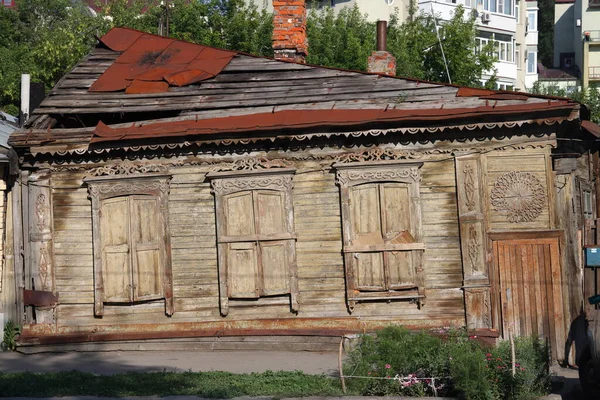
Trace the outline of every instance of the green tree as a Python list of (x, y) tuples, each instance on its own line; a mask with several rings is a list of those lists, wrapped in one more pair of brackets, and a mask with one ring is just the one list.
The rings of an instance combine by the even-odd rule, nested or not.
[(43, 82), (47, 88), (52, 87), (58, 79), (84, 55), (88, 52), (90, 47), (95, 41), (93, 34), (96, 21), (81, 3), (73, 3), (69, 0), (18, 0), (16, 7), (8, 9), (0, 6), (0, 59), (0, 107), (11, 113), (18, 113), (17, 103), (19, 98), (20, 78), (21, 73), (30, 73), (34, 81)]
[(320, 11), (313, 9), (309, 11), (307, 22), (307, 32), (309, 45), (307, 63), (354, 70), (366, 71), (368, 57), (375, 48), (375, 24), (367, 21), (366, 16), (361, 14), (357, 6), (343, 8), (336, 16), (332, 8), (325, 8)]
[(590, 112), (590, 120), (596, 123), (600, 123), (600, 91), (596, 85), (592, 86), (574, 91), (574, 92), (569, 93), (564, 89), (552, 84), (542, 86), (540, 82), (536, 81), (531, 89), (531, 93), (543, 95), (563, 97), (567, 97), (584, 104)]
[[(388, 48), (396, 57), (398, 61), (397, 75), (442, 82), (449, 82), (448, 75), (444, 61), (445, 56), (452, 83), (460, 85), (479, 86), (481, 77), (486, 71), (492, 71), (494, 76), (493, 65), (497, 58), (497, 53), (494, 43), (489, 43), (480, 50), (476, 38), (476, 23), (474, 15), (465, 16), (466, 10), (460, 5), (450, 20), (443, 23), (428, 13), (417, 14), (415, 9), (411, 10), (411, 17), (403, 24), (399, 24), (396, 18), (391, 21), (388, 43)], [(439, 41), (436, 32), (436, 24), (439, 30), (440, 39)], [(440, 41), (443, 48), (444, 56), (440, 45)]]
[(538, 5), (539, 9), (538, 14), (538, 30), (539, 34), (538, 41), (538, 59), (543, 65), (550, 68), (553, 67), (554, 59), (553, 49), (554, 37), (554, 32), (555, 0), (539, 0)]

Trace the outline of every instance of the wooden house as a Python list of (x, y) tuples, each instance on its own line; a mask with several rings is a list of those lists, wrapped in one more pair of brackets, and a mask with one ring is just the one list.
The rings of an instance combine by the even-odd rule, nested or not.
[(27, 127), (11, 135), (10, 142), (20, 156), (21, 173), (11, 201), (16, 210), (12, 231), (15, 253), (16, 310), (23, 327), (22, 344), (40, 344), (228, 336), (243, 337), (330, 336), (369, 331), (391, 324), (423, 329), (464, 325), (482, 335), (544, 335), (560, 357), (568, 325), (577, 312), (582, 298), (579, 230), (585, 217), (594, 215), (593, 129), (584, 106), (567, 99), (466, 88), (365, 73), (317, 67), (220, 50), (116, 27), (99, 40), (98, 46), (57, 84), (33, 115)]

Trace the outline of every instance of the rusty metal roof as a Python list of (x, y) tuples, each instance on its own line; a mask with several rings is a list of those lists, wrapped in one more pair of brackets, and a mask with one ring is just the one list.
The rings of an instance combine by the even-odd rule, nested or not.
[(125, 90), (126, 94), (159, 93), (168, 91), (170, 86), (185, 86), (212, 78), (220, 73), (237, 53), (171, 39), (141, 32), (126, 28), (114, 28), (98, 41), (111, 50), (122, 52), (110, 67), (89, 88), (89, 92), (108, 92)]
[(100, 151), (106, 149), (134, 148), (145, 144), (160, 145), (172, 143), (212, 143), (220, 145), (278, 138), (301, 140), (305, 137), (340, 135), (356, 136), (357, 132), (393, 132), (400, 134), (446, 132), (449, 138), (458, 138), (475, 129), (518, 129), (524, 124), (550, 124), (579, 119), (579, 103), (566, 99), (511, 92), (478, 89), (280, 61), (217, 49), (161, 37), (123, 28), (115, 28), (107, 33), (92, 52), (59, 81), (30, 119), (27, 127), (14, 133), (10, 142), (15, 148), (34, 153), (64, 154), (70, 152)]

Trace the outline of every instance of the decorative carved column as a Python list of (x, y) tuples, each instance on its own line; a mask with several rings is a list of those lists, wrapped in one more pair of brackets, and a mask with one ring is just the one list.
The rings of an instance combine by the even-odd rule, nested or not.
[[(52, 196), (49, 173), (43, 171), (31, 175), (28, 179), (28, 211), (28, 226), (26, 230), (29, 234), (28, 241), (29, 265), (25, 268), (29, 268), (32, 281), (30, 289), (40, 292), (52, 292), (56, 297), (55, 288), (55, 280), (53, 242)], [(55, 305), (35, 306), (35, 321), (39, 324), (53, 324), (55, 320)]]
[(455, 158), (457, 185), (458, 207), (460, 231), (464, 289), (467, 327), (471, 329), (492, 328), (492, 324), (489, 271), (486, 258), (487, 248), (486, 226), (485, 221), (486, 216), (484, 204), (484, 191), (481, 167), (481, 155), (469, 155)]

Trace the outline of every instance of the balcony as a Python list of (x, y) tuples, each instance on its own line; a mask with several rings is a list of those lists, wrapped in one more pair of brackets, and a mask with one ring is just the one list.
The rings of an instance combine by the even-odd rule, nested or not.
[(591, 42), (600, 42), (600, 30), (588, 30), (584, 32), (584, 40)]
[(588, 76), (590, 80), (600, 80), (600, 66), (592, 66), (588, 68)]

